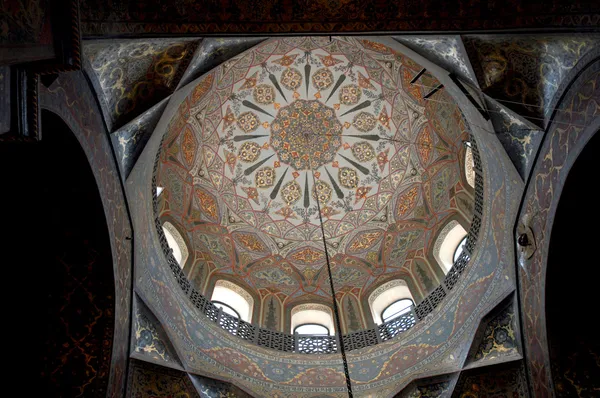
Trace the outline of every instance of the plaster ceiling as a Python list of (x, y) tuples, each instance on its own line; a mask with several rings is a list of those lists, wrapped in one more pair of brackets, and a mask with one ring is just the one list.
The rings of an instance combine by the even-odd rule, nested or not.
[(467, 138), (467, 129), (458, 107), (442, 89), (430, 102), (422, 98), (438, 82), (426, 72), (416, 86), (409, 81), (423, 68), (406, 56), (374, 41), (345, 38), (298, 37), (268, 40), (226, 62), (199, 79), (170, 122), (162, 145), (157, 184), (165, 188), (161, 197), (161, 217), (177, 225), (193, 248), (194, 262), (205, 268), (205, 277), (237, 279), (258, 296), (275, 293), (286, 303), (316, 299), (330, 300), (326, 268), (326, 254), (322, 236), (324, 230), (337, 292), (351, 291), (356, 297), (395, 277), (413, 280), (426, 291), (426, 283), (416, 269), (419, 259), (427, 259), (438, 229), (471, 203), (462, 174), (459, 159), (462, 140)]

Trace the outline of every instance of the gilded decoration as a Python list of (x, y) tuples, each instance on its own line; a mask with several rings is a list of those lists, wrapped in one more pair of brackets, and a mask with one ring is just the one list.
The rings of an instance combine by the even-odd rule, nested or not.
[(136, 299), (136, 304), (135, 319), (133, 327), (134, 346), (133, 351), (137, 354), (155, 361), (163, 362), (173, 364), (179, 366), (179, 359), (173, 354), (173, 350), (162, 327), (156, 318), (140, 299)]
[(342, 88), (339, 95), (339, 99), (341, 104), (348, 105), (354, 105), (358, 103), (361, 97), (361, 90), (358, 86), (351, 84), (352, 85), (347, 85)]
[(254, 100), (258, 103), (264, 105), (269, 105), (273, 103), (275, 99), (275, 91), (273, 87), (265, 84), (262, 84), (254, 88), (253, 95)]
[(135, 398), (156, 397), (196, 398), (200, 397), (189, 377), (187, 373), (167, 368), (162, 367), (148, 363), (134, 360), (130, 365), (127, 391), (127, 396)]
[(101, 102), (105, 107), (105, 117), (110, 130), (120, 127), (160, 101), (174, 91), (198, 44), (196, 40), (170, 39), (137, 39), (135, 40), (109, 41), (101, 40), (87, 42), (83, 48), (85, 56), (90, 62), (91, 70), (102, 92)]
[(465, 371), (461, 375), (452, 395), (452, 397), (461, 398), (484, 397), (504, 397), (525, 398), (530, 396), (527, 383), (523, 362), (519, 361), (503, 365), (498, 365)]
[(359, 183), (359, 178), (358, 173), (353, 169), (348, 167), (344, 167), (339, 169), (338, 175), (339, 181), (342, 186), (346, 188), (353, 189), (357, 187)]
[[(321, 268), (326, 264), (322, 236), (325, 232), (330, 259), (352, 259), (352, 270), (334, 273), (341, 278), (335, 287), (358, 289), (354, 294), (361, 301), (363, 291), (404, 272), (404, 260), (419, 250), (427, 253), (434, 236), (447, 218), (459, 210), (454, 196), (466, 182), (461, 180), (459, 156), (468, 132), (457, 106), (442, 105), (454, 101), (444, 90), (436, 94), (443, 104), (423, 101), (426, 88), (412, 87), (408, 82), (423, 68), (406, 57), (381, 44), (346, 38), (297, 37), (267, 40), (212, 71), (202, 79), (212, 85), (201, 97), (188, 96), (171, 122), (172, 132), (192, 130), (195, 137), (195, 156), (183, 161), (192, 178), (161, 170), (183, 170), (179, 165), (159, 164), (159, 175), (166, 178), (156, 184), (165, 187), (164, 198), (175, 188), (181, 205), (169, 203), (173, 219), (188, 219), (183, 206), (190, 185), (205, 195), (192, 203), (194, 219), (220, 224), (224, 232), (204, 238), (220, 242), (227, 236), (232, 247), (221, 251), (227, 254), (203, 253), (211, 244), (202, 240), (202, 248), (196, 248), (196, 261), (207, 257), (217, 271), (244, 278), (250, 289), (281, 292), (281, 304), (315, 295), (328, 298), (328, 285)], [(165, 140), (163, 151), (175, 151)], [(240, 236), (241, 231), (261, 245)]]
[(368, 132), (374, 129), (377, 125), (377, 118), (371, 114), (367, 112), (360, 112), (354, 117), (352, 125), (358, 130), (362, 132)]
[(272, 133), (271, 145), (283, 163), (288, 164), (297, 170), (308, 170), (317, 169), (322, 166), (333, 161), (341, 144), (341, 138), (342, 126), (334, 116), (334, 110), (315, 100), (310, 101), (298, 100), (291, 105), (281, 109), (271, 125)]
[(517, 349), (517, 338), (515, 334), (516, 327), (515, 320), (515, 315), (513, 306), (511, 305), (502, 310), (485, 324), (479, 345), (472, 358), (474, 361), (494, 359), (508, 356), (512, 354), (518, 354)]
[(255, 161), (260, 155), (260, 146), (253, 142), (246, 142), (241, 146), (239, 151), (238, 156), (240, 160), (247, 163), (251, 163)]
[(246, 133), (249, 133), (255, 130), (259, 127), (260, 120), (257, 115), (252, 112), (246, 112), (241, 114), (237, 120), (238, 125), (240, 129)]
[(313, 86), (318, 90), (325, 90), (329, 88), (334, 82), (334, 78), (333, 73), (329, 69), (325, 68), (320, 68), (322, 69), (317, 70), (312, 77)]

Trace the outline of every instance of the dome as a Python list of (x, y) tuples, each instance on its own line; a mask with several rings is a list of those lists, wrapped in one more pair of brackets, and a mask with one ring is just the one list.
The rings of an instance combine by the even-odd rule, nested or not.
[[(418, 303), (442, 281), (448, 267), (437, 262), (434, 251), (443, 229), (451, 222), (469, 228), (474, 194), (465, 174), (463, 141), (469, 141), (469, 131), (459, 107), (449, 95), (441, 92), (435, 101), (424, 101), (424, 86), (433, 88), (441, 84), (428, 72), (423, 73), (418, 87), (410, 82), (424, 67), (393, 49), (368, 39), (306, 37), (270, 39), (230, 60), (190, 84), (189, 93), (168, 123), (159, 153), (155, 185), (165, 188), (159, 197), (159, 219), (175, 226), (189, 246), (190, 259), (183, 269), (192, 286), (208, 298), (219, 280), (234, 282), (254, 298), (255, 307), (252, 324), (289, 333), (291, 308), (304, 303), (333, 305), (327, 267), (329, 261), (344, 333), (370, 328), (381, 314), (370, 314), (369, 296), (382, 285), (392, 280), (404, 280)], [(276, 315), (269, 320), (269, 305), (276, 307)]]
[[(25, 250), (25, 267), (37, 270), (27, 289), (46, 327), (31, 355), (18, 355), (34, 365), (33, 396), (187, 396), (268, 397), (544, 396), (596, 391), (599, 377), (587, 377), (594, 368), (596, 337), (579, 302), (593, 302), (592, 244), (564, 250), (593, 219), (593, 198), (583, 198), (598, 143), (600, 48), (593, 10), (554, 1), (508, 8), (443, 7), (374, 1), (326, 2), (182, 2), (82, 0), (47, 13), (43, 3), (11, 6), (0, 76), (0, 134), (14, 213), (20, 217), (14, 237), (36, 250)], [(39, 317), (32, 316), (29, 332), (38, 335)]]

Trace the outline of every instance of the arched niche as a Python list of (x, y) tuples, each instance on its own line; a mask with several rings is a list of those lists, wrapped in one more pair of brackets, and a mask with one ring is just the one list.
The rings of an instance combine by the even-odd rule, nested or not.
[(267, 329), (278, 331), (282, 331), (283, 317), (283, 307), (282, 303), (276, 294), (269, 294), (262, 299), (261, 314), (261, 326)]
[[(416, 284), (418, 284), (423, 293), (422, 292), (423, 296), (426, 296), (437, 287), (443, 278), (443, 272), (441, 278), (435, 271), (430, 263), (426, 259), (422, 258), (415, 258), (412, 262), (411, 268), (411, 272), (414, 277)], [(441, 268), (436, 266), (435, 268), (439, 269)]]
[(344, 333), (350, 333), (365, 329), (364, 315), (360, 306), (360, 302), (356, 296), (350, 293), (347, 293), (342, 296), (340, 304), (343, 323), (342, 328), (343, 326)]

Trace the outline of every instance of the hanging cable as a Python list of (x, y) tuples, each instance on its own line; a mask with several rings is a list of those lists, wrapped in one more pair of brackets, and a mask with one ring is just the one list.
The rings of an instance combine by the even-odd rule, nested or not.
[[(485, 94), (489, 98), (497, 102), (504, 103), (509, 103), (521, 105), (527, 107), (545, 108), (545, 105), (539, 105), (531, 104), (515, 101), (498, 99)], [(550, 108), (547, 110), (551, 111), (562, 112), (566, 112), (580, 114), (586, 113), (582, 111), (577, 112), (564, 109), (556, 108)], [(433, 89), (438, 86), (431, 86), (419, 84), (414, 84), (412, 85), (424, 88)], [(481, 90), (472, 86), (461, 81), (465, 85), (476, 91), (481, 92)], [(501, 112), (495, 111), (498, 113), (503, 113)], [(491, 113), (492, 111), (487, 110)]]
[(340, 315), (336, 299), (330, 263), (322, 217), (319, 199), (319, 194), (316, 188), (316, 178), (314, 174), (314, 170), (311, 170), (313, 180), (313, 184), (316, 194), (317, 210), (319, 215), (319, 219), (326, 260), (332, 298), (333, 303), (334, 315), (336, 323), (337, 335), (339, 339), (339, 346), (342, 359), (348, 395), (349, 398), (353, 398), (352, 387), (343, 339), (341, 327)]
[[(587, 127), (587, 126), (575, 124), (576, 123), (566, 122), (562, 122), (553, 120), (552, 123), (559, 124), (563, 124), (563, 125), (579, 127), (583, 128)], [(425, 100), (428, 101), (446, 104), (450, 104), (455, 106), (458, 107), (458, 105), (450, 102), (437, 100), (429, 98), (429, 99)], [(525, 118), (530, 119), (538, 120), (542, 121), (546, 121), (546, 119), (529, 116)], [(486, 110), (490, 113), (505, 114), (504, 112), (498, 111)], [(569, 110), (569, 113), (583, 113), (581, 112), (570, 112)], [(566, 112), (568, 111), (566, 110), (562, 110)], [(544, 130), (541, 127), (540, 130)]]

